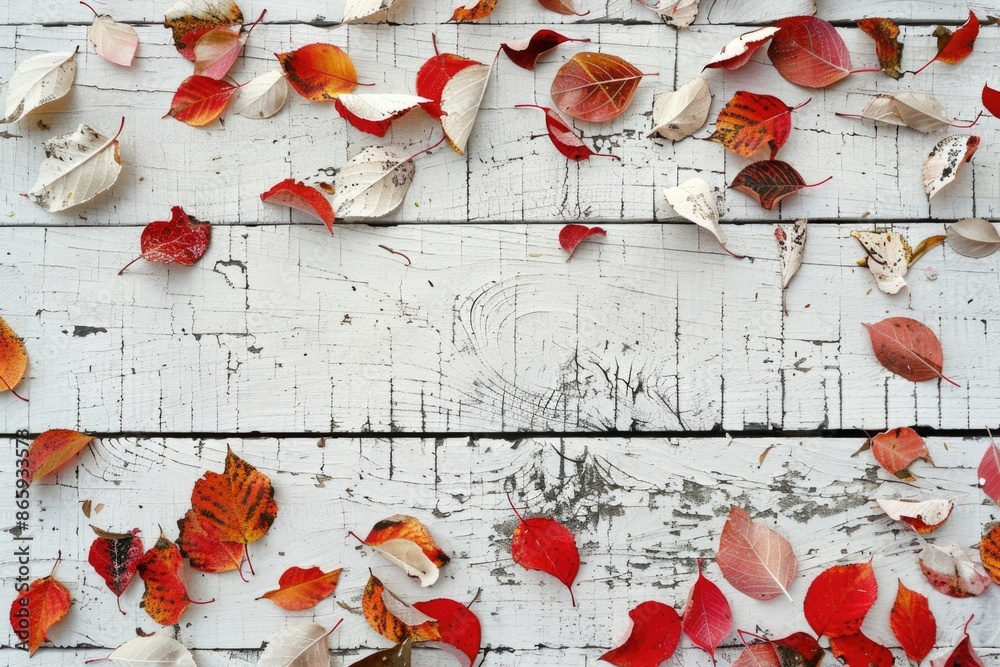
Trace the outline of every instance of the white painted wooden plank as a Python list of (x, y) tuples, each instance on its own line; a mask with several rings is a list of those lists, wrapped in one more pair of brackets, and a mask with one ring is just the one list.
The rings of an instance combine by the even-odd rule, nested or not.
[[(208, 254), (193, 268), (138, 263), (119, 278), (115, 273), (138, 253), (139, 228), (1, 228), (0, 246), (11, 260), (0, 265), (2, 316), (25, 338), (31, 361), (23, 388), (31, 403), (0, 396), (0, 431), (72, 427), (103, 432), (351, 432), (362, 431), (446, 432), (644, 430), (881, 428), (906, 424), (976, 429), (995, 424), (1000, 360), (993, 354), (1000, 332), (996, 257), (977, 260), (961, 257), (947, 247), (934, 249), (908, 275), (910, 289), (892, 298), (878, 291), (868, 270), (853, 264), (864, 253), (849, 233), (854, 225), (811, 225), (804, 266), (788, 290), (789, 317), (782, 317), (776, 249), (770, 224), (727, 226), (733, 247), (755, 259), (739, 261), (724, 254), (711, 236), (692, 225), (609, 225), (607, 238), (581, 247), (569, 263), (556, 243), (558, 225), (339, 227), (332, 238), (321, 225), (217, 227)], [(946, 372), (962, 386), (912, 382), (891, 375), (876, 362), (862, 324), (901, 314), (923, 321), (941, 336)], [(914, 244), (943, 228), (926, 224), (896, 225)], [(403, 251), (413, 266), (377, 246)]]
[[(113, 646), (134, 636), (135, 628), (159, 629), (138, 607), (141, 584), (124, 592), (122, 617), (112, 595), (84, 561), (93, 537), (87, 523), (118, 529), (140, 528), (152, 540), (159, 526), (175, 537), (174, 521), (188, 508), (190, 488), (205, 469), (220, 470), (227, 445), (271, 477), (280, 512), (268, 536), (250, 546), (257, 574), (246, 585), (235, 575), (186, 573), (192, 599), (216, 598), (216, 603), (191, 608), (172, 633), (189, 648), (254, 650), (288, 618), (311, 619), (328, 626), (345, 617), (331, 645), (346, 650), (384, 645), (363, 620), (327, 600), (311, 611), (289, 614), (264, 601), (253, 601), (290, 565), (344, 566), (336, 600), (356, 607), (370, 567), (407, 601), (443, 596), (466, 600), (483, 588), (475, 608), (483, 623), (483, 643), (499, 655), (511, 648), (529, 664), (553, 664), (553, 657), (527, 657), (539, 646), (587, 649), (589, 665), (626, 630), (628, 609), (646, 598), (682, 607), (694, 575), (694, 558), (703, 557), (707, 574), (723, 588), (732, 604), (735, 627), (779, 634), (808, 629), (800, 606), (814, 576), (833, 564), (873, 559), (881, 594), (864, 627), (874, 639), (895, 645), (887, 624), (897, 577), (930, 597), (944, 646), (973, 612), (972, 634), (979, 646), (996, 647), (1000, 637), (988, 618), (1000, 592), (995, 586), (979, 599), (954, 600), (932, 591), (917, 567), (918, 539), (910, 530), (888, 519), (870, 498), (893, 492), (963, 495), (951, 519), (930, 538), (976, 545), (984, 524), (998, 517), (997, 508), (978, 491), (975, 468), (988, 440), (934, 437), (926, 442), (939, 468), (916, 464), (917, 484), (906, 486), (876, 467), (870, 453), (851, 457), (862, 439), (716, 438), (681, 439), (637, 438), (482, 440), (289, 438), (283, 439), (102, 439), (65, 473), (31, 488), (31, 577), (47, 574), (56, 551), (64, 555), (58, 574), (77, 601), (68, 619), (49, 633), (55, 646)], [(789, 537), (801, 563), (790, 592), (793, 598), (761, 603), (732, 590), (712, 562), (726, 513), (735, 502)], [(509, 558), (509, 536), (517, 523), (503, 495), (508, 490), (527, 512), (555, 517), (575, 531), (583, 562), (575, 589), (579, 607), (571, 608), (565, 588), (545, 575), (522, 570)], [(401, 510), (423, 518), (453, 560), (432, 590), (422, 589), (347, 535)], [(107, 506), (88, 521), (79, 509), (85, 498)], [(9, 585), (18, 567), (8, 559), (0, 563), (0, 575)], [(13, 454), (3, 460), (0, 474), (12, 477)], [(705, 664), (705, 656), (685, 652), (687, 664)], [(0, 548), (12, 548), (12, 535), (4, 530)]]
[[(205, 218), (218, 223), (288, 222), (288, 211), (260, 203), (258, 195), (286, 176), (329, 182), (337, 168), (364, 146), (389, 142), (415, 151), (440, 137), (440, 129), (419, 110), (405, 117), (383, 141), (348, 128), (329, 105), (309, 103), (293, 95), (290, 108), (263, 122), (232, 116), (208, 130), (188, 127), (170, 118), (161, 119), (178, 84), (191, 70), (168, 43), (168, 33), (157, 27), (139, 28), (146, 45), (132, 71), (110, 65), (87, 51), (81, 54), (76, 87), (54, 108), (9, 127), (0, 144), (0, 160), (11, 167), (0, 174), (0, 208), (8, 224), (135, 224), (165, 216), (170, 204), (200, 205)], [(416, 179), (401, 209), (386, 219), (393, 222), (590, 220), (594, 222), (668, 220), (675, 214), (662, 199), (662, 189), (696, 172), (722, 191), (748, 162), (705, 140), (712, 126), (680, 143), (647, 139), (653, 96), (698, 74), (713, 52), (743, 28), (711, 26), (677, 33), (662, 26), (574, 25), (572, 36), (592, 38), (606, 52), (625, 56), (644, 71), (661, 73), (642, 82), (629, 113), (605, 124), (578, 123), (588, 142), (623, 159), (570, 163), (548, 143), (539, 113), (512, 107), (521, 102), (549, 103), (550, 80), (570, 53), (594, 46), (568, 44), (530, 73), (500, 58), (465, 157), (444, 148), (418, 159)], [(810, 183), (832, 175), (834, 180), (819, 188), (800, 192), (769, 214), (742, 193), (727, 192), (723, 215), (732, 220), (812, 218), (935, 219), (997, 215), (1000, 178), (985, 149), (1000, 140), (996, 124), (987, 119), (975, 131), (984, 138), (983, 149), (952, 186), (928, 205), (921, 186), (922, 162), (943, 133), (928, 135), (833, 116), (837, 111), (859, 111), (873, 94), (912, 88), (936, 93), (956, 118), (973, 118), (979, 109), (983, 77), (998, 47), (996, 30), (983, 30), (976, 53), (959, 66), (935, 65), (929, 72), (897, 82), (881, 74), (858, 74), (827, 91), (808, 91), (784, 82), (762, 56), (735, 73), (708, 72), (715, 96), (712, 117), (738, 88), (774, 94), (793, 105), (814, 96), (812, 104), (794, 113), (795, 130), (779, 156), (796, 166)], [(432, 52), (431, 35), (436, 34), (441, 48), (490, 62), (499, 43), (529, 34), (536, 26), (271, 26), (256, 31), (233, 76), (240, 82), (276, 66), (272, 53), (316, 41), (332, 41), (348, 48), (364, 81), (377, 83), (375, 91), (413, 92), (415, 73)], [(19, 195), (34, 183), (44, 139), (84, 122), (110, 133), (124, 111), (127, 121), (121, 149), (126, 168), (116, 186), (92, 202), (70, 212), (51, 215)], [(0, 49), (0, 71), (8, 72), (29, 56), (84, 41), (84, 26), (55, 27), (0, 28), (4, 40), (15, 47)], [(906, 67), (921, 63), (933, 54), (934, 40), (926, 27), (906, 29)], [(861, 68), (875, 63), (872, 41), (857, 29), (841, 29)]]

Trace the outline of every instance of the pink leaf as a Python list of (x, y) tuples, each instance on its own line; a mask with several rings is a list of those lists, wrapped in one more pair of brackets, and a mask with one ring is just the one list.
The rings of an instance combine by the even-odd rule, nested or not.
[(335, 212), (323, 193), (317, 189), (302, 182), (298, 182), (290, 178), (280, 182), (266, 192), (261, 194), (261, 200), (265, 202), (287, 206), (303, 211), (325, 224), (332, 235)]
[(728, 602), (721, 590), (701, 573), (701, 563), (700, 558), (697, 562), (698, 577), (690, 592), (682, 615), (682, 627), (685, 634), (691, 639), (693, 643), (707, 651), (715, 664), (715, 651), (718, 646), (732, 631), (732, 613)]
[(775, 647), (771, 642), (763, 642), (746, 646), (742, 652), (732, 664), (731, 667), (783, 667)]
[(986, 495), (995, 503), (1000, 505), (1000, 451), (991, 436), (991, 441), (979, 465), (978, 471), (979, 483)]
[(723, 529), (716, 561), (727, 581), (735, 588), (746, 595), (762, 600), (770, 600), (783, 594), (792, 599), (787, 590), (795, 576), (798, 564), (790, 543), (783, 537), (765, 525), (753, 521), (747, 512), (733, 505)]
[(559, 235), (559, 240), (560, 246), (572, 256), (577, 246), (585, 240), (593, 236), (606, 236), (605, 230), (600, 227), (595, 227), (589, 228), (584, 225), (574, 224), (570, 224), (563, 227)]

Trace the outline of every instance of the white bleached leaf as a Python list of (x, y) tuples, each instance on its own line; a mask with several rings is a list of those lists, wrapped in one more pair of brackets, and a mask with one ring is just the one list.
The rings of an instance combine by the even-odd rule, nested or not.
[(667, 201), (674, 209), (677, 214), (711, 232), (717, 239), (725, 250), (732, 254), (726, 247), (727, 237), (720, 225), (716, 199), (706, 182), (699, 178), (693, 178), (673, 188), (665, 188), (663, 194)]
[(281, 70), (272, 70), (256, 77), (241, 88), (240, 95), (234, 109), (235, 113), (250, 118), (260, 119), (272, 116), (284, 106), (288, 98), (288, 86)]
[(433, 585), (439, 577), (440, 570), (426, 555), (418, 545), (408, 539), (391, 539), (376, 545), (370, 545), (388, 560), (405, 571), (407, 575), (418, 578), (423, 588)]
[(76, 69), (75, 59), (76, 51), (41, 54), (28, 59), (20, 64), (13, 73), (8, 84), (5, 108), (5, 117), (0, 123), (9, 123), (16, 122), (38, 107), (63, 97), (68, 93), (75, 77)]
[(993, 254), (1000, 246), (1000, 234), (989, 221), (979, 218), (965, 218), (958, 221), (947, 228), (947, 240), (950, 246), (958, 253), (968, 257), (979, 258)]
[(951, 499), (910, 500), (894, 498), (875, 498), (876, 502), (889, 518), (906, 523), (918, 533), (927, 533), (937, 528), (947, 520), (954, 508), (955, 500)]
[(96, 15), (88, 33), (98, 55), (112, 63), (127, 67), (131, 65), (137, 49), (139, 41), (137, 33), (131, 26), (116, 21), (109, 15)]
[(644, 6), (658, 14), (666, 25), (670, 25), (679, 28), (686, 28), (694, 21), (698, 11), (699, 0), (652, 0), (648, 3), (644, 0), (638, 0)]
[(393, 119), (400, 114), (422, 103), (432, 101), (422, 97), (403, 94), (343, 94), (338, 97), (338, 101), (352, 114), (365, 120), (374, 121), (381, 121)]
[(46, 157), (41, 164), (37, 181), (27, 194), (28, 198), (49, 211), (55, 212), (86, 202), (113, 185), (121, 171), (118, 136), (122, 129), (112, 138), (108, 138), (82, 123), (75, 132), (56, 136), (44, 142)]
[(336, 192), (333, 203), (338, 218), (364, 219), (378, 217), (390, 213), (400, 205), (414, 177), (415, 166), (411, 158), (392, 147), (367, 147), (351, 158), (337, 174), (335, 182)]
[(706, 123), (712, 100), (712, 95), (706, 78), (698, 77), (677, 89), (659, 95), (654, 103), (653, 116), (654, 126), (649, 138), (657, 134), (673, 141), (678, 141), (694, 133)]
[(146, 636), (139, 636), (121, 645), (107, 657), (117, 667), (197, 667), (190, 651), (174, 638), (158, 635)]
[(733, 68), (743, 64), (752, 54), (747, 53), (751, 45), (757, 48), (772, 37), (781, 28), (771, 26), (761, 28), (745, 33), (730, 41), (709, 61), (705, 68), (709, 68), (716, 64), (734, 62), (728, 67)]
[(390, 8), (396, 0), (346, 0), (344, 10), (344, 15), (342, 21), (345, 23), (358, 20), (386, 10)]
[[(879, 95), (871, 100), (862, 111), (859, 115), (863, 118), (887, 124), (898, 126), (905, 126), (906, 124), (900, 115), (893, 97), (888, 95)], [(837, 114), (840, 115), (846, 115), (850, 116), (850, 114)]]
[(950, 121), (946, 117), (946, 111), (942, 103), (930, 94), (908, 91), (897, 94), (893, 98), (896, 107), (903, 124), (919, 131), (927, 133), (940, 130), (950, 125)]
[(908, 284), (904, 279), (912, 257), (912, 251), (908, 243), (900, 234), (893, 232), (852, 231), (851, 236), (857, 239), (868, 253), (868, 268), (876, 280), (880, 290), (887, 294), (895, 294)]
[(257, 667), (330, 667), (330, 656), (327, 641), (330, 631), (315, 623), (300, 623), (288, 627), (272, 638), (257, 662)]
[(964, 597), (977, 596), (985, 592), (990, 584), (990, 579), (981, 564), (974, 562), (968, 552), (955, 541), (940, 547), (927, 542), (919, 556), (919, 562), (924, 575), (936, 590), (952, 597)]
[(807, 231), (807, 220), (801, 219), (796, 221), (790, 229), (781, 225), (776, 225), (775, 235), (779, 248), (782, 290), (787, 287), (791, 279), (801, 266)]
[(923, 169), (923, 185), (929, 200), (956, 178), (963, 165), (971, 160), (980, 142), (980, 137), (976, 136), (953, 135), (941, 140), (934, 148), (928, 157)]
[(442, 127), (452, 146), (458, 153), (463, 154), (487, 87), (492, 67), (479, 64), (468, 66), (454, 75), (443, 88), (441, 96), (441, 109), (444, 114), (441, 118)]

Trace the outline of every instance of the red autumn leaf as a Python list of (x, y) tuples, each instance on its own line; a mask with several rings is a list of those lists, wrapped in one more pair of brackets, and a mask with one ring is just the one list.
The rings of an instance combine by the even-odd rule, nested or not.
[(278, 506), (273, 497), (274, 491), (269, 478), (247, 462), (237, 456), (228, 448), (223, 474), (207, 471), (195, 483), (191, 497), (192, 507), (206, 531), (215, 535), (223, 542), (234, 542), (243, 544), (253, 574), (246, 545), (265, 536), (278, 513)]
[(606, 653), (599, 659), (620, 667), (657, 667), (672, 656), (678, 647), (681, 635), (681, 617), (673, 608), (657, 601), (645, 601), (629, 612), (629, 616), (632, 621), (632, 628), (628, 637), (623, 644)]
[(332, 594), (335, 590), (342, 570), (338, 569), (325, 573), (318, 567), (308, 568), (291, 567), (284, 572), (279, 579), (279, 588), (265, 593), (259, 599), (268, 599), (281, 608), (290, 611), (300, 611), (314, 607), (321, 601)]
[(17, 398), (23, 401), (27, 401), (27, 399), (19, 395), (14, 389), (22, 379), (26, 370), (28, 358), (23, 341), (5, 321), (0, 316), (0, 392), (9, 391)]
[(446, 53), (444, 54), (437, 54), (424, 63), (418, 71), (416, 79), (416, 94), (431, 101), (425, 102), (420, 105), (429, 115), (436, 119), (440, 119), (444, 115), (440, 105), (443, 90), (452, 77), (460, 71), (468, 67), (482, 64), (476, 61), (453, 54)]
[(788, 81), (805, 87), (824, 88), (846, 77), (850, 72), (850, 55), (845, 43), (830, 22), (813, 16), (796, 16), (777, 20), (774, 24), (781, 29), (773, 36), (768, 51), (768, 55), (779, 74)]
[(534, 33), (530, 38), (501, 44), (501, 48), (512, 62), (523, 69), (530, 70), (534, 69), (538, 58), (545, 53), (566, 42), (590, 42), (589, 38), (576, 39), (567, 37), (548, 29), (542, 29)]
[(408, 638), (415, 642), (437, 641), (441, 636), (437, 621), (432, 617), (408, 605), (386, 589), (383, 583), (373, 575), (370, 575), (362, 600), (362, 612), (371, 627), (390, 641), (398, 643)]
[(926, 534), (934, 531), (945, 523), (954, 509), (954, 499), (945, 499), (915, 500), (892, 498), (875, 498), (876, 502), (890, 518), (905, 523), (919, 534)]
[(435, 619), (440, 637), (441, 646), (459, 660), (463, 667), (471, 667), (479, 654), (481, 643), (481, 627), (479, 619), (466, 605), (451, 599), (440, 598), (427, 601), (414, 603), (413, 607), (420, 612)]
[(52, 573), (46, 577), (33, 581), (24, 591), (18, 591), (11, 605), (10, 614), (11, 627), (20, 642), (27, 645), (30, 658), (43, 643), (49, 641), (47, 630), (62, 620), (67, 615), (71, 602), (71, 596), (65, 586), (53, 577), (55, 566)]
[(313, 43), (290, 52), (275, 54), (283, 69), (286, 79), (299, 94), (311, 101), (330, 101), (342, 94), (351, 92), (358, 84), (356, 70), (348, 54), (335, 45), (322, 43)]
[(921, 663), (935, 645), (937, 628), (935, 619), (930, 609), (927, 597), (908, 588), (899, 580), (896, 599), (890, 613), (890, 626), (894, 635), (910, 660), (916, 663)]
[(753, 644), (747, 645), (737, 658), (732, 662), (731, 667), (783, 667), (775, 646), (769, 642), (762, 642)]
[(990, 88), (988, 84), (985, 84), (982, 93), (982, 102), (987, 111), (996, 117), (1000, 117), (1000, 90)]
[(244, 544), (237, 542), (223, 542), (213, 533), (208, 532), (202, 524), (199, 516), (193, 509), (189, 509), (183, 518), (177, 521), (179, 532), (177, 545), (182, 555), (188, 559), (191, 567), (204, 572), (219, 573), (240, 569), (240, 575), (243, 579), (241, 568), (244, 555)]
[(797, 632), (789, 636), (771, 641), (775, 648), (781, 662), (782, 667), (817, 667), (823, 659), (825, 652), (813, 636), (803, 632)]
[(972, 620), (971, 616), (966, 625), (963, 638), (955, 648), (946, 656), (931, 661), (930, 667), (984, 667), (984, 664), (971, 644), (971, 640), (968, 634), (968, 626)]
[(215, 79), (222, 79), (229, 72), (250, 36), (253, 30), (260, 22), (266, 13), (266, 8), (241, 38), (240, 33), (243, 26), (227, 26), (215, 28), (201, 36), (195, 46), (195, 67), (194, 74), (205, 76)]
[(621, 160), (616, 156), (609, 154), (599, 154), (590, 149), (560, 117), (547, 107), (531, 104), (518, 104), (515, 108), (535, 108), (543, 111), (546, 118), (546, 126), (549, 138), (560, 153), (572, 160), (579, 161), (587, 160), (591, 157), (609, 157), (617, 160)]
[(985, 494), (996, 504), (1000, 505), (1000, 450), (991, 436), (990, 442), (980, 462), (978, 469), (978, 473), (979, 483)]
[(943, 360), (943, 352), (937, 336), (925, 325), (913, 319), (904, 317), (893, 317), (874, 324), (863, 324), (869, 333), (876, 358), (889, 371), (913, 382), (918, 382), (940, 378), (956, 386), (961, 386), (942, 374)]
[(437, 545), (428, 528), (416, 518), (408, 515), (394, 515), (375, 524), (364, 540), (350, 532), (359, 542), (376, 550), (388, 560), (402, 569), (410, 576), (419, 578), (423, 587), (431, 586), (437, 581), (440, 569), (450, 561), (450, 557)]
[(617, 117), (624, 113), (630, 104), (640, 81), (644, 74), (622, 58), (612, 55), (593, 52), (581, 52), (576, 54), (560, 68), (552, 82), (550, 93), (555, 106), (564, 113), (577, 119), (594, 122), (603, 122)]
[(723, 575), (732, 586), (746, 595), (762, 600), (770, 600), (783, 594), (792, 599), (787, 590), (796, 575), (798, 563), (790, 544), (786, 539), (762, 523), (754, 522), (746, 511), (733, 505), (721, 535), (716, 561)]
[(770, 147), (770, 158), (773, 160), (778, 151), (786, 142), (791, 131), (791, 112), (807, 104), (809, 100), (795, 107), (790, 107), (776, 97), (742, 91), (738, 91), (719, 113), (716, 123), (716, 130), (708, 139), (719, 143), (732, 152), (745, 157), (751, 157), (766, 145)]
[(264, 193), (260, 195), (262, 201), (286, 206), (300, 210), (323, 222), (332, 235), (335, 214), (331, 205), (325, 195), (318, 189), (292, 178), (288, 178), (280, 182)]
[(851, 635), (830, 638), (830, 648), (835, 657), (847, 667), (892, 667), (894, 663), (894, 657), (889, 649), (875, 642), (863, 634), (859, 632)]
[(202, 126), (212, 123), (221, 115), (238, 88), (230, 83), (205, 76), (193, 75), (184, 80), (180, 85), (173, 97), (170, 109), (164, 117), (170, 116), (191, 126)]
[(204, 34), (217, 27), (242, 25), (244, 18), (234, 0), (218, 0), (214, 2), (193, 3), (181, 1), (166, 11), (164, 17), (164, 25), (172, 30), (175, 46), (182, 56), (192, 61), (196, 60), (194, 50), (198, 41)]
[(141, 255), (122, 268), (117, 275), (121, 275), (129, 266), (140, 259), (162, 263), (175, 263), (191, 266), (204, 255), (208, 247), (211, 234), (211, 224), (194, 222), (180, 206), (174, 206), (171, 210), (171, 219), (167, 221), (155, 221), (145, 226), (140, 239)]
[(550, 11), (563, 15), (568, 15), (585, 16), (590, 13), (589, 11), (581, 13), (577, 12), (574, 5), (574, 0), (538, 0), (539, 4)]
[(144, 554), (137, 564), (137, 571), (145, 586), (142, 602), (142, 606), (153, 620), (165, 626), (176, 624), (191, 602), (188, 596), (186, 587), (180, 575), (182, 557), (176, 545), (161, 534), (155, 545)]
[(377, 94), (368, 95), (343, 94), (334, 101), (335, 108), (342, 118), (358, 130), (380, 137), (385, 136), (393, 121), (401, 117), (420, 104), (430, 102), (425, 98), (406, 95)]
[(983, 566), (989, 577), (995, 583), (1000, 585), (1000, 523), (994, 523), (986, 526), (986, 531), (981, 540), (980, 545), (980, 556)]
[(110, 590), (116, 595), (119, 611), (125, 614), (121, 607), (120, 597), (132, 581), (136, 573), (137, 564), (143, 553), (142, 539), (138, 537), (139, 529), (136, 528), (127, 533), (113, 533), (91, 526), (97, 536), (89, 549), (88, 562), (103, 579)]
[(29, 447), (27, 457), (27, 471), (26, 482), (30, 485), (34, 481), (45, 477), (57, 471), (73, 459), (89, 444), (94, 440), (93, 436), (71, 430), (59, 429), (53, 429), (42, 433), (34, 439)]
[(470, 22), (477, 21), (488, 16), (493, 12), (498, 0), (471, 0), (466, 4), (455, 9), (452, 16), (448, 21), (463, 22)]
[(729, 70), (735, 70), (746, 64), (757, 50), (769, 41), (780, 28), (774, 27), (764, 27), (744, 34), (726, 44), (710, 61), (703, 69), (718, 68)]
[(512, 535), (511, 550), (513, 560), (526, 569), (543, 571), (555, 577), (565, 585), (570, 593), (572, 606), (576, 606), (572, 587), (580, 566), (580, 559), (573, 533), (554, 519), (539, 517), (524, 519), (516, 508), (508, 494), (508, 502), (520, 522)]
[(722, 640), (729, 636), (732, 629), (732, 614), (728, 601), (721, 590), (701, 573), (701, 562), (698, 558), (697, 565), (698, 578), (691, 589), (682, 616), (682, 628), (685, 634), (698, 646), (707, 651), (716, 665), (715, 651)]
[(805, 618), (817, 635), (833, 638), (857, 634), (865, 617), (877, 598), (878, 587), (871, 562), (834, 566), (821, 573), (810, 585), (804, 602)]
[(908, 469), (909, 464), (919, 458), (933, 465), (931, 457), (922, 437), (914, 429), (907, 427), (900, 427), (876, 435), (870, 440), (872, 453), (877, 462), (888, 472), (905, 481), (916, 481)]
[(736, 177), (730, 187), (741, 191), (754, 197), (765, 210), (770, 210), (783, 199), (805, 188), (817, 187), (832, 179), (832, 176), (814, 184), (806, 184), (802, 177), (795, 169), (785, 162), (776, 160), (765, 160), (752, 163), (743, 169)]
[(857, 22), (858, 27), (873, 39), (876, 44), (876, 53), (881, 67), (884, 72), (895, 79), (901, 78), (900, 61), (903, 49), (903, 45), (898, 39), (900, 31), (895, 22), (887, 18), (866, 18)]
[(967, 21), (953, 33), (948, 40), (933, 58), (913, 73), (918, 74), (933, 63), (938, 61), (953, 65), (963, 60), (972, 53), (980, 29), (978, 17), (970, 9)]
[(584, 225), (574, 224), (567, 224), (561, 230), (559, 236), (559, 242), (561, 247), (572, 256), (577, 246), (584, 241), (593, 236), (606, 236), (605, 230), (600, 227), (594, 227), (590, 228)]

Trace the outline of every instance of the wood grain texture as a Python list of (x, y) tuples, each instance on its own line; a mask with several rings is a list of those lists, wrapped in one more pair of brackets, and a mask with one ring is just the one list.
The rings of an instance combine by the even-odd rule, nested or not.
[[(852, 458), (862, 439), (716, 438), (466, 439), (211, 439), (101, 439), (72, 467), (52, 480), (32, 486), (32, 572), (46, 574), (58, 549), (64, 554), (59, 574), (76, 600), (69, 618), (50, 633), (55, 646), (113, 646), (135, 635), (135, 628), (158, 629), (137, 606), (142, 587), (136, 584), (123, 594), (124, 617), (117, 613), (114, 597), (83, 560), (93, 536), (87, 523), (118, 529), (140, 528), (149, 540), (161, 525), (169, 536), (177, 536), (174, 522), (188, 506), (191, 487), (205, 469), (221, 470), (227, 445), (271, 477), (280, 510), (269, 535), (250, 546), (257, 574), (245, 585), (235, 576), (186, 572), (191, 597), (218, 601), (190, 609), (178, 627), (165, 630), (195, 649), (255, 650), (288, 619), (310, 619), (328, 626), (346, 618), (330, 644), (353, 651), (385, 645), (362, 619), (327, 600), (311, 611), (289, 614), (257, 598), (291, 564), (345, 567), (335, 599), (356, 608), (370, 567), (399, 595), (409, 601), (441, 596), (470, 600), (481, 585), (483, 594), (474, 608), (482, 620), (489, 664), (558, 664), (558, 647), (567, 647), (578, 664), (591, 664), (628, 629), (627, 610), (645, 599), (656, 599), (680, 608), (694, 579), (695, 558), (706, 558), (706, 574), (724, 589), (732, 604), (735, 627), (781, 634), (808, 629), (800, 606), (810, 581), (829, 565), (873, 559), (881, 594), (864, 627), (873, 638), (894, 645), (887, 623), (897, 577), (930, 597), (944, 647), (973, 612), (972, 634), (978, 647), (996, 647), (1000, 638), (988, 617), (1000, 591), (996, 586), (979, 598), (955, 601), (932, 591), (918, 569), (919, 538), (909, 529), (887, 518), (870, 498), (876, 495), (934, 493), (961, 497), (950, 520), (930, 537), (974, 546), (984, 524), (998, 517), (997, 508), (978, 491), (975, 468), (987, 439), (928, 438), (928, 447), (939, 467), (914, 465), (919, 482), (904, 485), (879, 469), (868, 452)], [(711, 562), (728, 509), (734, 502), (790, 538), (801, 568), (790, 589), (793, 601), (780, 598), (763, 604), (732, 590)], [(361, 530), (403, 508), (425, 521), (452, 560), (433, 589), (424, 589), (345, 534), (348, 529)], [(571, 608), (565, 588), (546, 575), (521, 569), (509, 558), (509, 538), (517, 523), (505, 500), (507, 490), (528, 514), (553, 516), (575, 531), (583, 562), (575, 589), (579, 607)], [(107, 506), (88, 521), (79, 510), (85, 498)], [(685, 651), (683, 664), (704, 665), (706, 656)], [(5, 560), (0, 575), (12, 579), (16, 566)], [(3, 532), (0, 548), (12, 548), (12, 536)], [(0, 474), (13, 476), (7, 457)], [(39, 657), (66, 652), (44, 650)]]
[[(52, 27), (0, 27), (0, 73), (36, 54), (81, 44), (76, 83), (68, 97), (8, 128), (0, 140), (0, 160), (12, 167), (0, 173), (0, 211), (10, 225), (139, 224), (165, 215), (171, 205), (199, 206), (205, 219), (226, 224), (289, 221), (288, 211), (261, 203), (258, 195), (288, 176), (315, 182), (331, 181), (338, 168), (365, 146), (387, 143), (415, 152), (437, 140), (441, 129), (420, 110), (395, 123), (384, 140), (351, 129), (328, 104), (309, 103), (292, 93), (290, 106), (268, 120), (250, 120), (230, 113), (206, 130), (163, 117), (176, 87), (192, 70), (169, 43), (169, 31), (154, 26), (138, 28), (143, 45), (133, 69), (118, 68), (95, 56), (85, 41), (86, 26)], [(710, 26), (679, 32), (657, 25), (608, 25), (599, 23), (574, 25), (570, 36), (591, 38), (595, 44), (568, 44), (547, 56), (535, 72), (521, 70), (500, 56), (465, 157), (444, 148), (418, 158), (416, 178), (401, 208), (385, 219), (392, 222), (529, 222), (577, 219), (595, 222), (669, 220), (676, 216), (661, 196), (664, 188), (696, 175), (723, 190), (748, 162), (707, 141), (712, 122), (693, 137), (674, 144), (664, 139), (648, 139), (654, 96), (695, 77), (718, 48), (745, 29), (737, 26)], [(774, 94), (792, 106), (813, 97), (813, 102), (794, 114), (792, 136), (779, 154), (812, 183), (833, 175), (831, 183), (797, 194), (770, 213), (736, 190), (727, 192), (722, 214), (729, 220), (812, 219), (951, 219), (996, 215), (1000, 198), (1000, 172), (983, 150), (952, 185), (929, 204), (922, 190), (921, 166), (935, 144), (954, 129), (931, 135), (834, 116), (835, 112), (859, 112), (874, 94), (916, 89), (937, 94), (954, 118), (972, 119), (980, 109), (980, 92), (1000, 41), (1000, 32), (990, 27), (981, 34), (976, 52), (958, 67), (936, 64), (926, 73), (897, 82), (882, 74), (858, 74), (825, 91), (804, 90), (782, 80), (760, 52), (749, 65), (736, 72), (707, 71), (715, 98), (710, 121), (738, 88)], [(341, 45), (352, 55), (362, 81), (377, 84), (364, 92), (413, 92), (416, 71), (433, 52), (431, 37), (435, 33), (440, 48), (490, 63), (500, 43), (529, 35), (539, 26), (489, 25), (403, 26), (373, 25), (344, 26), (268, 25), (255, 31), (232, 75), (241, 83), (278, 65), (272, 54), (321, 40)], [(549, 103), (549, 85), (559, 66), (574, 52), (597, 46), (604, 52), (626, 56), (639, 70), (660, 75), (644, 79), (627, 114), (611, 122), (576, 124), (590, 146), (623, 159), (570, 163), (550, 145), (538, 114), (512, 107), (519, 103)], [(117, 185), (88, 204), (60, 214), (50, 214), (18, 194), (30, 189), (43, 155), (42, 141), (84, 122), (109, 134), (126, 116), (121, 152), (125, 166)], [(917, 66), (931, 57), (935, 43), (929, 26), (905, 28), (905, 67)], [(875, 65), (873, 42), (858, 29), (841, 28), (858, 68)], [(1000, 139), (997, 122), (987, 118), (975, 129), (986, 147)]]
[[(21, 388), (32, 400), (0, 402), (0, 432), (58, 427), (105, 432), (448, 432), (868, 428), (908, 425), (978, 429), (997, 423), (1000, 324), (996, 256), (975, 261), (939, 246), (908, 274), (910, 288), (891, 298), (879, 292), (869, 271), (854, 262), (865, 253), (849, 234), (854, 225), (811, 225), (803, 267), (788, 290), (789, 316), (782, 317), (777, 248), (770, 225), (727, 226), (731, 248), (754, 258), (740, 261), (724, 254), (712, 236), (693, 225), (609, 225), (607, 238), (581, 247), (570, 262), (557, 244), (558, 225), (339, 226), (333, 238), (320, 224), (217, 228), (207, 255), (192, 269), (140, 262), (120, 277), (115, 273), (137, 254), (139, 228), (1, 228), (0, 245), (17, 264), (0, 264), (0, 294), (6, 320), (25, 339), (31, 363)], [(942, 339), (946, 373), (962, 386), (903, 380), (878, 365), (862, 324), (902, 314), (927, 323)], [(913, 244), (943, 229), (934, 224), (895, 225)], [(380, 244), (405, 253), (414, 265), (381, 249)]]

